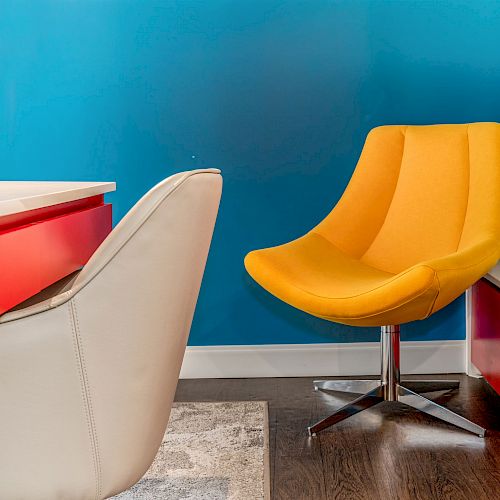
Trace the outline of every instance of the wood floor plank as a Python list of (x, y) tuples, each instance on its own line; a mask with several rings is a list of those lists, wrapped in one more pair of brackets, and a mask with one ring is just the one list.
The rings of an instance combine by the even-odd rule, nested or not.
[(419, 464), (431, 487), (432, 494), (431, 498), (447, 500), (486, 500), (490, 498), (486, 493), (483, 486), (467, 463), (452, 462), (442, 457), (436, 453), (429, 452), (419, 454)]
[(276, 462), (273, 492), (273, 500), (289, 500), (293, 499), (300, 500), (326, 500), (325, 481), (320, 457), (310, 456), (283, 456)]
[(374, 472), (374, 481), (377, 486), (381, 499), (392, 498), (400, 500), (430, 500), (432, 496), (432, 490), (427, 478), (423, 474), (413, 449), (406, 445), (399, 420), (404, 418), (404, 426), (419, 422), (417, 418), (405, 411), (401, 405), (386, 403), (382, 403), (379, 408), (381, 420), (379, 428), (367, 430), (363, 433), (366, 447), (368, 451)]
[[(328, 500), (342, 500), (346, 499), (359, 500), (376, 500), (381, 498), (377, 486), (374, 481), (374, 472), (368, 451), (365, 445), (362, 434), (347, 423), (341, 422), (334, 431), (326, 432), (318, 435), (321, 445), (321, 451), (326, 487), (326, 496)], [(356, 416), (353, 420), (360, 417)]]
[(485, 498), (491, 499), (495, 499), (500, 497), (500, 470), (495, 471), (489, 470), (479, 469), (473, 470), (473, 472), (480, 484), (484, 492)]
[(440, 500), (500, 500), (500, 398), (480, 379), (474, 379), (461, 375), (442, 375), (429, 378), (458, 378), (462, 384), (460, 390), (449, 394), (435, 393), (427, 396), (443, 405), (486, 427), (489, 431), (486, 438), (482, 439), (397, 403), (383, 403), (346, 420), (312, 439), (307, 436), (306, 427), (331, 413), (356, 396), (313, 392), (311, 378), (239, 379), (209, 380), (180, 380), (176, 396), (176, 401), (218, 401), (259, 400), (268, 401), (269, 409), (271, 492), (273, 500), (349, 500), (353, 499)]

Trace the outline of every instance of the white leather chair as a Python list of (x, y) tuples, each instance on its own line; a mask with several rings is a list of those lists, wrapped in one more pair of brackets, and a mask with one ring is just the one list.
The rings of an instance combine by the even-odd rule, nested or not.
[(165, 432), (217, 214), (222, 184), (219, 170), (197, 170), (172, 176), (160, 183), (144, 196), (110, 234), (80, 273), (57, 294), (42, 301), (7, 313), (0, 317), (0, 500), (103, 499), (123, 491), (138, 481), (152, 463)]

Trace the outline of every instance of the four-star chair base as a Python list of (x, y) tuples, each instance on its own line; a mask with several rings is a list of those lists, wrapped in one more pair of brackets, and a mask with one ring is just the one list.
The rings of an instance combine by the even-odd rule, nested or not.
[(399, 324), (381, 327), (381, 380), (318, 380), (313, 382), (315, 390), (321, 390), (362, 394), (361, 396), (338, 410), (328, 417), (308, 428), (309, 434), (314, 437), (319, 432), (343, 420), (375, 405), (383, 401), (399, 402), (478, 435), (484, 437), (486, 430), (478, 425), (422, 396), (417, 393), (422, 392), (444, 391), (458, 388), (460, 382), (447, 380), (425, 381), (400, 381), (400, 331)]

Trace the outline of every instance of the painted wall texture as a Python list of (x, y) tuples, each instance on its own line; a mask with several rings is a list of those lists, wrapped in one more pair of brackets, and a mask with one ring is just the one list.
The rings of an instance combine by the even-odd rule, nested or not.
[[(400, 1), (346, 0), (181, 0), (37, 0), (1, 0), (0, 5), (0, 177), (6, 179), (117, 180), (118, 192), (109, 198), (114, 204), (116, 221), (156, 182), (178, 170), (215, 166), (223, 170), (225, 184), (220, 213), (190, 340), (190, 345), (335, 342), (376, 340), (378, 330), (352, 328), (312, 318), (279, 302), (260, 289), (245, 274), (242, 261), (247, 250), (277, 244), (301, 235), (325, 216), (339, 198), (353, 170), (368, 131), (379, 124), (417, 124), (500, 120), (500, 2), (489, 0), (414, 0)], [(430, 319), (403, 327), (404, 339), (460, 339), (464, 337), (464, 304), (463, 297)]]

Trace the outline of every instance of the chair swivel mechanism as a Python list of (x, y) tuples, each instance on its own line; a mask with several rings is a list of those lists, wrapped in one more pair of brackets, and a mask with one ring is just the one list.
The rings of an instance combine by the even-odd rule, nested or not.
[(500, 257), (500, 123), (474, 123), (455, 125), (404, 126), (384, 126), (373, 129), (368, 135), (355, 171), (342, 197), (329, 215), (306, 235), (286, 244), (250, 252), (245, 259), (246, 270), (264, 289), (290, 305), (314, 316), (346, 325), (381, 327), (381, 380), (314, 380), (315, 389), (356, 393), (361, 396), (308, 429), (312, 435), (383, 401), (397, 401), (483, 437), (486, 429), (424, 397), (420, 393), (458, 388), (458, 382), (441, 380), (401, 382), (400, 377), (400, 324), (425, 319), (451, 302), (492, 268)]

